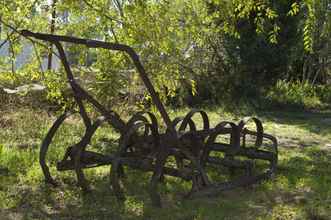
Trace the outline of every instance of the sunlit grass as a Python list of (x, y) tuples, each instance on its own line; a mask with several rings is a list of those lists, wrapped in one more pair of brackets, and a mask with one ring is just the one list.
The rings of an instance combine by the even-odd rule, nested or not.
[[(78, 141), (83, 132), (82, 122), (76, 117), (70, 118), (66, 124), (61, 128), (50, 148), (48, 159), (52, 174), (61, 185), (57, 188), (53, 188), (44, 183), (38, 160), (39, 145), (55, 117), (49, 115), (42, 111), (27, 109), (2, 112), (0, 119), (2, 123), (0, 130), (0, 168), (4, 168), (0, 175), (0, 219), (315, 219), (328, 219), (331, 214), (331, 150), (331, 125), (326, 123), (326, 119), (331, 118), (331, 114), (327, 112), (322, 113), (258, 112), (252, 113), (263, 120), (266, 132), (277, 136), (279, 141), (279, 170), (277, 176), (272, 180), (251, 187), (225, 192), (215, 197), (190, 200), (183, 199), (183, 191), (189, 192), (190, 187), (189, 183), (173, 178), (167, 178), (166, 182), (159, 187), (162, 195), (163, 209), (158, 209), (151, 206), (148, 191), (150, 174), (126, 168), (127, 177), (123, 182), (124, 187), (127, 198), (125, 202), (121, 203), (117, 201), (110, 188), (109, 181), (109, 166), (86, 170), (86, 175), (92, 186), (92, 194), (83, 194), (76, 186), (75, 174), (69, 171), (60, 173), (55, 170), (55, 162), (62, 157), (66, 147)], [(118, 135), (112, 128), (106, 126), (99, 129), (92, 141), (93, 149), (105, 152), (111, 152), (116, 147)], [(249, 113), (233, 114), (216, 107), (207, 111), (212, 127), (222, 120), (238, 121)], [(185, 115), (189, 109), (171, 110), (171, 118)], [(201, 118), (195, 115), (195, 120), (202, 122)]]

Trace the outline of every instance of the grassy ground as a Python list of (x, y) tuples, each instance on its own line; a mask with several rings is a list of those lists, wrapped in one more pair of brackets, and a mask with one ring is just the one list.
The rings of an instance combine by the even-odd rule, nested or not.
[[(60, 131), (51, 147), (51, 152), (48, 160), (51, 164), (51, 172), (61, 184), (58, 188), (53, 188), (44, 184), (42, 175), (38, 162), (38, 148), (43, 138), (55, 117), (48, 115), (45, 111), (26, 109), (22, 108), (14, 111), (1, 111), (0, 119), (0, 219), (123, 219), (277, 219), (331, 219), (331, 112), (302, 113), (298, 112), (264, 112), (255, 114), (263, 120), (266, 132), (277, 136), (279, 143), (279, 170), (275, 179), (252, 187), (225, 192), (215, 197), (192, 200), (186, 200), (182, 198), (181, 191), (189, 189), (188, 184), (175, 179), (168, 179), (161, 188), (164, 207), (161, 209), (153, 208), (150, 202), (147, 189), (150, 175), (129, 169), (127, 177), (124, 181), (127, 199), (124, 203), (118, 203), (111, 191), (108, 180), (109, 167), (103, 167), (86, 171), (87, 176), (93, 188), (93, 194), (84, 194), (75, 186), (75, 175), (71, 172), (59, 173), (54, 169), (56, 160), (61, 158), (65, 147), (77, 141), (81, 135), (83, 131), (81, 122), (76, 118), (71, 118)], [(102, 151), (106, 151), (119, 135), (106, 127), (99, 130), (93, 140), (93, 146)], [(218, 121), (226, 119), (237, 121), (244, 115), (235, 115), (216, 108), (208, 111), (211, 120), (214, 124)], [(175, 112), (171, 112), (171, 116), (184, 115), (185, 109)]]

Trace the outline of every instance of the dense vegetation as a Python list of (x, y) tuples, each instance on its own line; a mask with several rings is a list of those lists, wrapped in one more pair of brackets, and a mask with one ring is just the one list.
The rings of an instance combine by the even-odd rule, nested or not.
[[(192, 105), (205, 103), (219, 103), (248, 101), (260, 106), (273, 104), (290, 105), (310, 108), (324, 106), (320, 103), (330, 103), (331, 98), (329, 86), (330, 76), (331, 6), (327, 0), (285, 1), (271, 1), (267, 0), (257, 1), (213, 0), (206, 1), (198, 0), (191, 1), (181, 0), (172, 1), (88, 0), (75, 1), (65, 0), (56, 0), (50, 1), (32, 0), (30, 1), (3, 1), (0, 9), (1, 27), (1, 39), (10, 42), (9, 52), (10, 56), (0, 58), (1, 66), (2, 85), (11, 87), (31, 82), (40, 82), (47, 87), (48, 97), (57, 101), (63, 101), (66, 95), (61, 70), (52, 68), (52, 62), (42, 65), (44, 58), (51, 60), (54, 49), (47, 45), (26, 40), (19, 36), (18, 30), (27, 29), (35, 31), (75, 36), (123, 43), (132, 46), (139, 54), (161, 97), (171, 103)], [(111, 53), (101, 50), (90, 50), (80, 47), (67, 45), (66, 50), (71, 56), (71, 63), (77, 67), (77, 75), (87, 82), (91, 91), (108, 102), (118, 101), (119, 94), (129, 99), (131, 104), (148, 103), (148, 97), (139, 79), (134, 73), (131, 62), (121, 53)], [(15, 65), (15, 60), (26, 43), (32, 44), (34, 53), (30, 62), (18, 69)]]

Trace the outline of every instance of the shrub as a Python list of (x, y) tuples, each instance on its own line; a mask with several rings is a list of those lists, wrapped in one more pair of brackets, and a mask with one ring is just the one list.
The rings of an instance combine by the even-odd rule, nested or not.
[(316, 88), (317, 95), (319, 96), (321, 101), (330, 105), (331, 103), (331, 86), (325, 85), (318, 85)]
[(321, 86), (315, 86), (307, 82), (303, 82), (296, 81), (288, 82), (284, 80), (279, 80), (276, 85), (269, 89), (266, 96), (269, 103), (273, 106), (286, 107), (290, 107), (304, 109), (315, 109), (322, 108), (327, 100), (331, 95), (329, 94), (331, 90), (325, 87)]

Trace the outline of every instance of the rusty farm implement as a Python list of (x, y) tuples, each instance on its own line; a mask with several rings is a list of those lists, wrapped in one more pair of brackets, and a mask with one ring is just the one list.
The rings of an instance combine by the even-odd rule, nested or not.
[[(149, 79), (138, 56), (132, 48), (126, 45), (72, 37), (37, 33), (25, 30), (20, 33), (27, 37), (49, 42), (56, 46), (66, 73), (67, 80), (72, 90), (78, 111), (75, 112), (68, 110), (58, 118), (48, 132), (42, 143), (40, 151), (40, 164), (44, 174), (46, 182), (55, 184), (46, 162), (46, 154), (54, 136), (63, 122), (72, 114), (79, 114), (85, 126), (85, 133), (77, 143), (68, 147), (63, 159), (57, 163), (57, 171), (73, 170), (76, 172), (78, 184), (83, 190), (88, 190), (88, 183), (84, 175), (83, 169), (106, 165), (111, 165), (110, 180), (113, 191), (119, 199), (123, 199), (124, 195), (120, 182), (126, 169), (136, 169), (152, 173), (149, 190), (153, 205), (161, 206), (161, 200), (158, 190), (158, 185), (162, 179), (166, 181), (167, 175), (191, 182), (191, 190), (187, 193), (187, 197), (195, 197), (215, 194), (221, 191), (250, 185), (269, 178), (275, 173), (277, 164), (277, 139), (269, 134), (264, 133), (261, 121), (256, 118), (246, 118), (237, 123), (226, 121), (218, 123), (215, 127), (211, 127), (207, 114), (203, 111), (197, 110), (192, 110), (183, 118), (170, 119), (152, 84)], [(116, 112), (106, 108), (78, 84), (73, 74), (62, 45), (63, 42), (68, 43), (84, 45), (88, 48), (100, 48), (124, 52), (130, 57), (161, 116), (166, 128), (161, 131), (157, 118), (151, 112), (139, 112), (135, 114), (127, 121), (122, 120)], [(92, 138), (95, 132), (103, 123), (107, 123), (120, 133), (117, 148), (114, 153), (108, 155), (88, 150)], [(86, 103), (92, 106), (99, 115), (98, 119), (92, 119), (86, 111)], [(192, 118), (201, 117), (203, 126), (201, 128)], [(218, 174), (226, 174), (227, 178), (219, 178)]]

